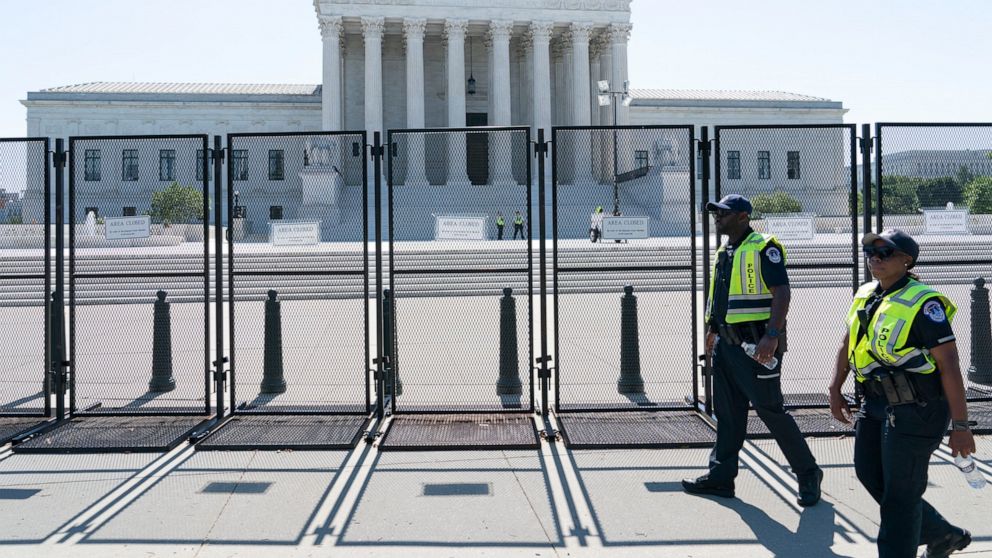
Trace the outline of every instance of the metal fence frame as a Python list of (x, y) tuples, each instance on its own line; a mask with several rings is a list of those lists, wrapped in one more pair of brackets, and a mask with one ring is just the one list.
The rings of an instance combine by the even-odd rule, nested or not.
[[(594, 126), (558, 126), (551, 129), (552, 172), (551, 199), (552, 268), (553, 324), (553, 340), (554, 354), (557, 360), (554, 367), (554, 409), (556, 413), (583, 412), (695, 411), (702, 401), (699, 379), (699, 370), (695, 363), (698, 351), (698, 305), (695, 298), (699, 287), (696, 270), (697, 264), (696, 224), (695, 211), (690, 213), (690, 261), (688, 265), (670, 266), (654, 266), (619, 269), (625, 271), (665, 271), (690, 270), (691, 276), (691, 352), (688, 356), (687, 367), (692, 373), (692, 390), (693, 400), (677, 406), (673, 405), (650, 407), (638, 406), (634, 404), (625, 407), (577, 406), (562, 407), (560, 396), (561, 380), (560, 366), (559, 303), (559, 273), (563, 269), (559, 266), (558, 229), (558, 133), (564, 131), (683, 130), (688, 132), (690, 150), (694, 150), (696, 139), (694, 125), (634, 125), (618, 126), (598, 125)], [(697, 203), (695, 191), (696, 171), (696, 156), (689, 156), (690, 190), (690, 207), (695, 208)], [(584, 271), (580, 269), (565, 269), (563, 271)], [(548, 335), (546, 326), (541, 335)], [(542, 210), (542, 219), (546, 213)]]
[[(714, 126), (714, 169), (715, 177), (714, 200), (722, 198), (722, 153), (720, 147), (721, 131), (731, 130), (847, 130), (849, 137), (849, 150), (846, 157), (850, 164), (851, 191), (849, 201), (850, 207), (857, 207), (856, 202), (858, 190), (857, 156), (858, 151), (857, 124), (798, 124), (796, 125), (738, 125)], [(850, 268), (852, 273), (851, 280), (851, 293), (855, 293), (860, 284), (860, 243), (857, 211), (850, 211), (851, 223), (851, 263), (838, 264), (790, 264), (788, 269), (839, 269)], [(721, 242), (718, 237), (712, 250), (709, 242), (704, 243), (703, 260), (704, 270), (711, 270), (713, 254)], [(828, 407), (828, 403), (792, 403), (786, 401), (786, 409), (819, 409)], [(704, 233), (709, 236), (708, 225)], [(713, 395), (708, 393), (709, 398)]]
[(44, 250), (44, 275), (0, 274), (0, 279), (44, 280), (44, 294), (43, 298), (44, 314), (44, 335), (43, 356), (44, 366), (41, 372), (42, 391), (44, 399), (44, 408), (36, 412), (20, 412), (0, 410), (0, 417), (52, 417), (51, 395), (53, 391), (53, 339), (52, 302), (60, 299), (52, 290), (52, 273), (51, 218), (52, 214), (51, 205), (52, 198), (51, 175), (51, 154), (50, 139), (46, 137), (28, 137), (24, 138), (0, 138), (0, 143), (21, 143), (27, 145), (40, 142), (43, 148), (44, 161), (43, 166), (43, 189), (45, 243)]
[[(235, 281), (234, 262), (236, 258), (233, 235), (227, 234), (228, 284), (227, 299), (230, 308), (228, 318), (229, 332), (227, 352), (229, 371), (229, 407), (231, 415), (368, 415), (372, 409), (370, 389), (370, 372), (369, 297), (370, 293), (369, 278), (369, 250), (368, 193), (369, 189), (368, 170), (367, 131), (338, 131), (334, 132), (277, 132), (255, 133), (228, 133), (226, 139), (227, 156), (226, 161), (227, 179), (224, 184), (228, 217), (234, 216), (234, 180), (232, 151), (238, 138), (264, 138), (360, 136), (362, 157), (363, 239), (363, 264), (364, 302), (363, 329), (365, 370), (365, 406), (363, 411), (323, 411), (254, 409), (249, 412), (238, 409), (237, 390), (237, 373), (235, 347)], [(347, 271), (297, 272), (269, 271), (260, 274), (269, 276), (287, 275), (354, 276), (360, 273)], [(218, 293), (223, 293), (222, 280), (218, 279)], [(259, 275), (259, 272), (248, 272), (249, 275)], [(223, 410), (219, 409), (219, 416), (223, 417)]]
[(205, 154), (209, 152), (208, 134), (166, 134), (157, 135), (69, 136), (67, 153), (69, 174), (68, 184), (69, 204), (69, 253), (68, 257), (69, 267), (69, 307), (70, 311), (68, 344), (69, 350), (70, 373), (68, 382), (69, 388), (69, 412), (74, 415), (97, 416), (191, 416), (208, 415), (213, 411), (210, 399), (211, 381), (210, 340), (210, 312), (211, 290), (209, 242), (209, 218), (210, 193), (207, 156), (204, 157), (203, 178), (201, 182), (203, 197), (203, 272), (194, 274), (116, 274), (115, 277), (125, 277), (202, 276), (204, 281), (204, 355), (204, 412), (180, 411), (164, 411), (133, 413), (117, 410), (107, 411), (77, 408), (76, 395), (76, 279), (97, 278), (101, 276), (76, 275), (75, 232), (76, 219), (75, 212), (76, 190), (75, 143), (79, 141), (172, 140), (200, 140)]
[[(387, 200), (389, 271), (388, 283), (391, 292), (396, 294), (394, 282), (396, 276), (394, 252), (394, 203), (393, 190), (394, 186), (393, 167), (393, 139), (395, 134), (460, 133), (516, 132), (524, 134), (526, 149), (527, 226), (528, 322), (529, 326), (527, 371), (528, 381), (523, 384), (529, 392), (529, 406), (518, 409), (444, 409), (405, 409), (397, 405), (397, 399), (394, 394), (397, 373), (388, 374), (392, 382), (386, 384), (384, 375), (380, 374), (383, 385), (382, 393), (389, 402), (391, 413), (396, 414), (422, 415), (455, 413), (462, 414), (511, 414), (532, 413), (536, 408), (534, 392), (534, 367), (529, 364), (533, 362), (535, 350), (533, 337), (534, 321), (533, 295), (534, 291), (533, 237), (534, 231), (533, 223), (534, 207), (533, 199), (532, 145), (531, 128), (527, 126), (479, 126), (477, 127), (442, 128), (391, 129), (387, 131), (385, 145), (380, 147), (381, 164), (388, 163), (387, 176), (376, 187), (380, 189), (385, 186), (387, 193)], [(380, 334), (380, 352), (376, 362), (383, 363), (388, 349), (382, 346)], [(377, 258), (377, 276), (382, 277), (382, 258)], [(472, 269), (468, 270), (456, 270), (452, 273), (476, 273), (487, 270)], [(403, 270), (399, 275), (419, 273), (415, 270)], [(380, 285), (378, 296), (381, 305), (382, 294)], [(376, 212), (381, 211), (381, 203), (376, 206)], [(380, 309), (378, 321), (382, 322), (382, 313)], [(542, 330), (542, 336), (547, 333)], [(398, 347), (392, 349), (398, 352)], [(504, 272), (514, 270), (500, 270)]]

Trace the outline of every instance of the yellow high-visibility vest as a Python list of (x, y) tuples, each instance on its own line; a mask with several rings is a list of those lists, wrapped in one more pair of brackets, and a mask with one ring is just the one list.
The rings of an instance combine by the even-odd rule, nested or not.
[[(911, 278), (906, 286), (883, 297), (869, 322), (865, 334), (860, 334), (861, 326), (858, 316), (858, 311), (865, 308), (868, 299), (876, 291), (877, 281), (870, 282), (861, 286), (855, 295), (847, 320), (849, 328), (848, 349), (849, 364), (855, 372), (857, 381), (862, 382), (875, 371), (883, 366), (913, 373), (930, 374), (936, 370), (936, 363), (927, 349), (907, 346), (907, 342), (914, 320), (924, 306), (933, 299), (941, 300), (946, 310), (946, 318), (950, 323), (958, 309), (946, 296)], [(933, 312), (940, 312), (939, 308), (933, 308)]]
[[(761, 270), (761, 252), (771, 243), (779, 249), (784, 263), (785, 257), (785, 248), (772, 235), (753, 232), (735, 249), (729, 287), (727, 312), (725, 319), (728, 324), (768, 320), (771, 315), (772, 293), (764, 281)], [(726, 252), (726, 245), (721, 245), (716, 254), (711, 275), (705, 321), (709, 324), (714, 296), (717, 263), (722, 252)]]

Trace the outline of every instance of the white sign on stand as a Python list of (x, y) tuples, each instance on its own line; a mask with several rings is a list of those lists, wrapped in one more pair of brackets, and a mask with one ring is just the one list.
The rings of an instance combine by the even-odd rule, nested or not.
[(764, 217), (766, 222), (766, 229), (768, 233), (773, 235), (780, 240), (812, 240), (815, 235), (815, 216), (811, 214), (782, 214), (778, 215), (767, 215)]
[(487, 240), (487, 226), (486, 228), (487, 217), (483, 216), (445, 216), (435, 215), (435, 240)]
[(270, 222), (271, 232), (270, 241), (273, 246), (293, 246), (316, 245), (320, 243), (321, 237), (321, 221), (305, 222), (301, 221), (299, 222)]
[(923, 210), (924, 216), (924, 234), (968, 234), (968, 219), (969, 211), (958, 209), (942, 209), (938, 210)]
[(146, 238), (150, 236), (150, 217), (146, 215), (144, 216), (116, 217), (108, 217), (105, 221), (105, 238), (108, 240), (113, 240), (139, 238)]
[(609, 216), (603, 218), (602, 237), (605, 240), (638, 239), (645, 239), (649, 237), (649, 217), (635, 217)]

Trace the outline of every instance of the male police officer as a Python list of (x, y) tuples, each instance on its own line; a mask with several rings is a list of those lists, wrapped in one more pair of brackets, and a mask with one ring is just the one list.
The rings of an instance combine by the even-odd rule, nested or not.
[(502, 240), (503, 238), (505, 224), (505, 220), (501, 212), (497, 212), (495, 222), (497, 229), (497, 240)]
[(521, 239), (525, 239), (524, 228), (524, 219), (519, 210), (515, 212), (514, 221), (514, 229), (513, 238), (515, 241), (518, 237), (518, 233)]
[[(728, 235), (728, 242), (718, 249), (708, 295), (706, 352), (713, 360), (715, 410), (717, 421), (717, 441), (711, 452), (708, 475), (681, 481), (687, 493), (733, 497), (738, 469), (738, 454), (745, 441), (749, 400), (776, 440), (799, 480), (799, 505), (810, 506), (819, 502), (822, 473), (793, 418), (784, 411), (780, 380), (781, 361), (780, 338), (784, 332), (790, 297), (788, 279), (785, 267), (785, 250), (773, 236), (755, 232), (750, 226), (751, 202), (744, 197), (731, 194), (705, 208), (714, 215), (718, 235)], [(753, 359), (745, 353), (741, 343), (757, 344)], [(780, 362), (770, 370), (764, 365), (777, 354)]]

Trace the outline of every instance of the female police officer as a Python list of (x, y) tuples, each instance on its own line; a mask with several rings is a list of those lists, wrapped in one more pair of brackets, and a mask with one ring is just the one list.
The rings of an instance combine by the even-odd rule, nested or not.
[(891, 229), (879, 234), (867, 234), (861, 242), (874, 280), (858, 289), (847, 319), (848, 328), (837, 355), (836, 370), (830, 389), (831, 412), (836, 419), (849, 424), (852, 416), (840, 392), (849, 370), (854, 370), (859, 388), (864, 393), (864, 405), (857, 418), (854, 460), (858, 479), (880, 505), (881, 522), (877, 541), (880, 558), (913, 558), (920, 544), (927, 544), (926, 558), (945, 557), (971, 543), (970, 533), (947, 522), (922, 496), (927, 486), (927, 467), (932, 453), (939, 445), (952, 418), (949, 444), (954, 455), (974, 453), (975, 443), (969, 428), (966, 403), (955, 339), (949, 324), (957, 309), (947, 297), (925, 285), (909, 270), (915, 265), (919, 251), (918, 244), (904, 231)]

